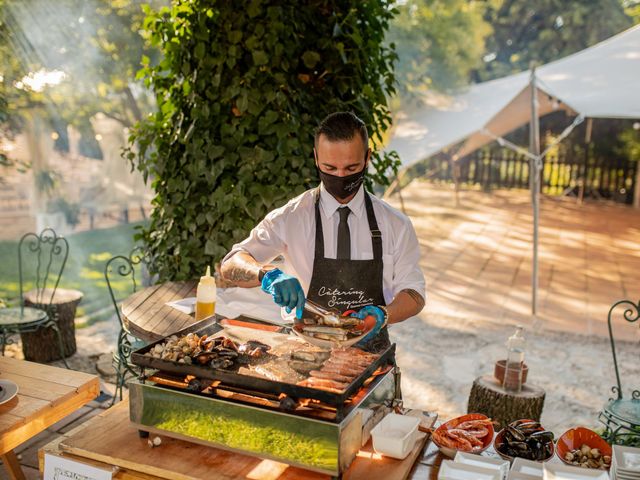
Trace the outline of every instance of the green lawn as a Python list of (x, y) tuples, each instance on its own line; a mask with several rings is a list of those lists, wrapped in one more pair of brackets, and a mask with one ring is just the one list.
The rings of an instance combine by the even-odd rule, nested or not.
[[(78, 309), (77, 317), (86, 316), (86, 325), (109, 318), (114, 314), (104, 275), (105, 264), (111, 257), (121, 254), (127, 255), (134, 246), (133, 236), (138, 223), (97, 230), (78, 233), (67, 236), (69, 243), (69, 257), (60, 283), (60, 287), (80, 290), (84, 293), (84, 297)], [(9, 306), (17, 306), (19, 298), (19, 281), (17, 251), (18, 241), (0, 241), (0, 298), (8, 301)], [(114, 283), (118, 298), (125, 298), (130, 291), (130, 282), (125, 279)]]

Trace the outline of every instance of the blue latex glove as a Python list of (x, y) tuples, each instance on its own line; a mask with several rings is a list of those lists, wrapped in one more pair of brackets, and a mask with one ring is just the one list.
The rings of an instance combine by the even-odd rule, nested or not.
[(380, 331), (384, 325), (385, 319), (385, 315), (384, 311), (380, 308), (376, 306), (370, 305), (362, 308), (357, 312), (351, 315), (360, 319), (364, 320), (368, 316), (372, 316), (375, 318), (376, 324), (374, 328), (362, 339), (355, 345), (361, 346), (373, 339)]
[(261, 287), (263, 291), (272, 295), (275, 303), (286, 308), (287, 313), (290, 313), (293, 308), (296, 308), (296, 316), (298, 319), (302, 318), (303, 310), (305, 302), (304, 292), (298, 279), (281, 271), (280, 269), (274, 269), (265, 273), (261, 283)]

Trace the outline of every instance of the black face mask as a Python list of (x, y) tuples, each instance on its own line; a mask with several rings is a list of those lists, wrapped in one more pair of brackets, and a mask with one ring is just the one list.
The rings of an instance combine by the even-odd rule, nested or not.
[(323, 172), (318, 168), (320, 178), (328, 193), (340, 200), (343, 200), (356, 193), (360, 186), (363, 182), (366, 170), (366, 164), (362, 171), (346, 176), (336, 176)]

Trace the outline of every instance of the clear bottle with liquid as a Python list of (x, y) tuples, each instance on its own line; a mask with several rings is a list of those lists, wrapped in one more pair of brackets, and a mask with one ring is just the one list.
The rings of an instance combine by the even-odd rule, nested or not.
[(524, 353), (526, 342), (523, 333), (523, 327), (519, 325), (513, 335), (508, 338), (507, 345), (507, 357), (503, 384), (503, 388), (508, 391), (516, 392), (520, 392), (522, 388), (522, 379), (524, 363)]
[(197, 286), (196, 299), (195, 320), (198, 321), (211, 316), (215, 314), (216, 293), (216, 287), (215, 278), (210, 275), (210, 267), (207, 265), (206, 275), (202, 276)]

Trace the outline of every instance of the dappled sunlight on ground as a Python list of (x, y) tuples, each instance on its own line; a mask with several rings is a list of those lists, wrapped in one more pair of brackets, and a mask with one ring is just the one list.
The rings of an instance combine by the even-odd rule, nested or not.
[[(505, 342), (517, 323), (527, 326), (527, 362), (530, 367), (530, 381), (548, 391), (542, 420), (557, 433), (577, 424), (596, 426), (597, 413), (609, 396), (614, 382), (613, 367), (607, 329), (607, 313), (612, 304), (624, 297), (637, 301), (640, 296), (640, 242), (640, 212), (628, 206), (596, 202), (576, 205), (575, 199), (543, 197), (541, 204), (539, 268), (538, 316), (531, 316), (532, 218), (529, 193), (525, 191), (460, 192), (460, 207), (455, 207), (455, 194), (450, 187), (414, 182), (403, 193), (405, 208), (416, 229), (422, 251), (421, 265), (427, 280), (427, 307), (420, 316), (391, 328), (392, 339), (398, 343), (398, 359), (403, 375), (403, 393), (407, 405), (438, 411), (444, 419), (463, 413), (474, 377), (493, 373), (493, 362), (506, 356)], [(640, 378), (639, 353), (640, 328), (618, 319), (614, 328), (620, 343), (619, 356), (625, 392), (633, 386), (633, 379)], [(397, 196), (389, 201), (400, 209)]]

